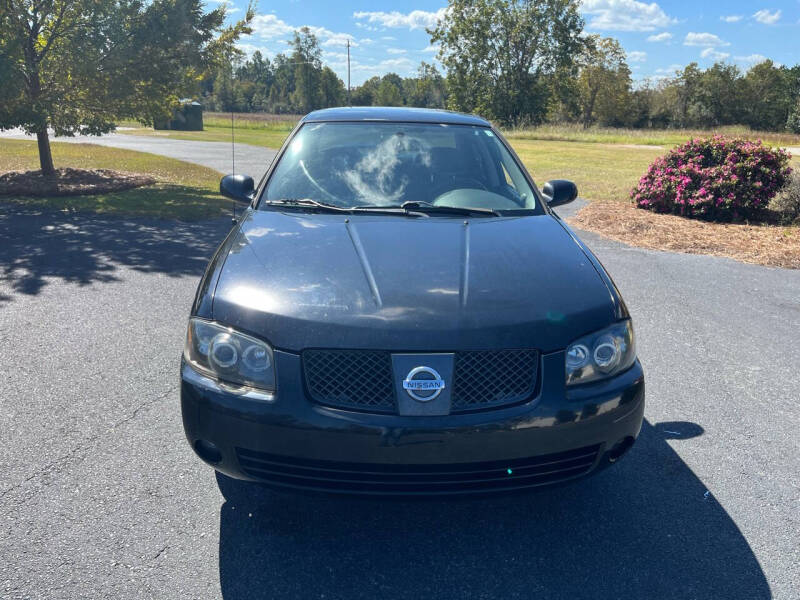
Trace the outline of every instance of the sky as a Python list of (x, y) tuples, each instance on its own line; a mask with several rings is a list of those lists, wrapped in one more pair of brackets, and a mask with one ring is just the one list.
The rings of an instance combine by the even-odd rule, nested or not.
[[(766, 58), (780, 64), (792, 65), (800, 63), (800, 0), (661, 0), (657, 3), (635, 0), (583, 0), (581, 11), (586, 23), (585, 32), (618, 38), (625, 49), (634, 79), (662, 78), (695, 60), (703, 68), (721, 60), (736, 64), (744, 70)], [(351, 42), (351, 82), (354, 87), (372, 76), (393, 72), (405, 77), (414, 74), (421, 60), (435, 63), (436, 52), (425, 29), (435, 24), (445, 9), (446, 0), (376, 0), (345, 3), (319, 0), (261, 0), (258, 6), (252, 35), (242, 39), (240, 46), (248, 55), (258, 49), (269, 58), (286, 50), (293, 31), (307, 25), (317, 36), (323, 50), (323, 60), (346, 82), (346, 41)], [(226, 2), (231, 20), (241, 17), (248, 0), (206, 0), (209, 9)]]

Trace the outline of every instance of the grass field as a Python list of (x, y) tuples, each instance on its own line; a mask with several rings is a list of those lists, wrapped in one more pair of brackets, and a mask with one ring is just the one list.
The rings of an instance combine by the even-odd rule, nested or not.
[[(687, 130), (656, 131), (544, 126), (539, 128), (507, 131), (506, 135), (537, 182), (542, 183), (550, 179), (563, 178), (575, 181), (583, 198), (600, 201), (624, 200), (653, 159), (664, 153), (667, 148), (693, 137), (713, 133)], [(161, 183), (155, 186), (116, 194), (51, 200), (60, 206), (132, 214), (155, 214), (193, 218), (217, 214), (225, 204), (216, 194), (218, 174), (212, 170), (157, 156), (109, 148), (103, 149), (88, 145), (54, 144), (54, 155), (57, 166), (107, 168), (153, 174)], [(234, 121), (236, 142), (278, 149), (299, 118), (293, 115), (237, 114)], [(125, 129), (122, 133), (205, 141), (230, 141), (230, 114), (205, 113), (206, 130), (199, 132), (156, 131), (148, 128)], [(35, 143), (4, 140), (0, 147), (0, 171), (38, 167)], [(785, 146), (800, 146), (800, 136), (785, 134), (764, 134), (729, 128), (722, 133), (758, 138), (764, 136), (768, 143)], [(794, 167), (800, 170), (800, 152), (792, 161)], [(133, 122), (119, 125), (133, 127)]]
[[(296, 115), (280, 115), (250, 114), (244, 113), (234, 115), (234, 133), (236, 142), (278, 149), (296, 124), (300, 117)], [(229, 113), (204, 113), (204, 131), (166, 131), (143, 127), (136, 123), (124, 122), (119, 125), (125, 128), (118, 133), (161, 137), (169, 137), (175, 139), (206, 141), (218, 141), (229, 142), (231, 138), (231, 118)]]
[(613, 144), (651, 145), (668, 148), (697, 137), (706, 137), (716, 134), (762, 141), (767, 144), (775, 146), (793, 146), (800, 147), (800, 135), (784, 133), (752, 131), (742, 126), (731, 126), (721, 127), (713, 131), (705, 130), (679, 129), (661, 130), (592, 127), (587, 130), (578, 125), (544, 125), (536, 128), (514, 129), (504, 132), (507, 138), (514, 140), (520, 139)]
[[(222, 215), (230, 209), (230, 201), (224, 201), (218, 193), (219, 174), (211, 169), (156, 155), (88, 144), (52, 143), (54, 161), (57, 167), (104, 169), (150, 174), (157, 179), (158, 184), (115, 193), (45, 198), (0, 197), (2, 201), (23, 202), (27, 205), (40, 205), (67, 211), (82, 210), (105, 213), (187, 219), (209, 218)], [(32, 141), (2, 139), (0, 143), (0, 171), (39, 169), (37, 145)]]
[[(666, 149), (692, 138), (717, 133), (763, 140), (772, 145), (800, 147), (800, 135), (754, 132), (742, 127), (727, 127), (715, 132), (695, 130), (646, 130), (595, 128), (585, 130), (579, 126), (547, 126), (505, 131), (506, 135), (537, 182), (541, 183), (554, 178), (572, 179), (578, 185), (581, 196), (594, 200), (624, 200), (653, 159), (664, 153)], [(279, 149), (300, 116), (241, 113), (234, 115), (235, 136), (236, 142)], [(230, 113), (206, 113), (204, 117), (205, 131), (199, 132), (158, 131), (141, 127), (121, 132), (136, 135), (154, 135), (181, 139), (215, 141), (231, 141)], [(796, 168), (800, 168), (800, 158), (795, 158), (793, 162)]]

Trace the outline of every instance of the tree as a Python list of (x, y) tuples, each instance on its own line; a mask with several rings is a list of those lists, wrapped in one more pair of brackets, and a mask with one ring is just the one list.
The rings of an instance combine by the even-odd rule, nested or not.
[(276, 113), (284, 113), (291, 112), (290, 97), (294, 89), (295, 75), (295, 71), (288, 57), (283, 54), (278, 54), (273, 60), (274, 70), (273, 83), (269, 91), (268, 100), (269, 110)]
[(447, 70), (448, 105), (457, 110), (474, 111), (510, 124), (524, 120), (539, 122), (544, 119), (549, 91), (543, 77), (570, 63), (584, 45), (580, 37), (584, 22), (579, 15), (579, 0), (450, 0), (448, 11), (437, 27), (429, 31), (432, 43), (440, 44), (439, 60)]
[(243, 33), (248, 33), (254, 10), (250, 6), (244, 19), (232, 26), (224, 27), (225, 5), (206, 14), (200, 0), (0, 0), (0, 70), (4, 75), (0, 93), (0, 128), (20, 127), (37, 136), (41, 169), (46, 176), (55, 174), (47, 127), (52, 127), (57, 135), (99, 134), (112, 130), (117, 119), (132, 118), (151, 124), (154, 118), (167, 115), (180, 97), (196, 89), (202, 74), (236, 53), (234, 43)]
[(320, 76), (320, 97), (321, 107), (328, 107), (339, 106), (344, 104), (346, 93), (344, 84), (341, 80), (330, 67), (325, 66), (322, 70)]
[(766, 60), (751, 67), (745, 75), (742, 83), (743, 89), (742, 94), (745, 98), (744, 107), (744, 119), (751, 128), (761, 130), (776, 130), (785, 125), (791, 111), (794, 98), (791, 93), (793, 83), (790, 69), (783, 67), (776, 67), (771, 60)]
[(320, 75), (322, 67), (321, 56), (321, 50), (316, 37), (308, 27), (303, 27), (299, 31), (295, 31), (293, 40), (291, 44), (293, 51), (291, 57), (295, 69), (294, 90), (291, 96), (291, 104), (303, 113), (307, 113), (320, 107)]
[(374, 100), (375, 105), (382, 106), (403, 106), (402, 87), (402, 80), (397, 74), (389, 73), (382, 78), (375, 95)]
[(409, 82), (408, 104), (416, 107), (433, 108), (443, 108), (445, 105), (445, 90), (444, 79), (436, 68), (436, 67), (425, 62), (421, 62), (416, 78), (404, 80)]
[(734, 65), (718, 62), (703, 73), (700, 79), (699, 100), (703, 109), (702, 118), (700, 124), (704, 126), (714, 126), (734, 124), (744, 122), (744, 106), (741, 81), (741, 71)]
[(371, 106), (376, 104), (375, 98), (382, 79), (378, 76), (373, 76), (351, 92), (351, 102), (353, 106)]
[(631, 83), (630, 69), (625, 61), (625, 53), (618, 41), (612, 38), (601, 38), (597, 36), (589, 36), (585, 48), (579, 59), (579, 68), (578, 89), (580, 100), (583, 127), (587, 128), (595, 122), (596, 113), (601, 113), (601, 120), (608, 124), (618, 124), (624, 117), (624, 112), (628, 102)]

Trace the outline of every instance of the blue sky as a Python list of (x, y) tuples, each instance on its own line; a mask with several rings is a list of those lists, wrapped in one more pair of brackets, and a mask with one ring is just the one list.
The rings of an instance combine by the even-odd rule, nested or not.
[[(767, 57), (780, 64), (794, 65), (800, 61), (800, 0), (719, 0), (642, 2), (638, 0), (584, 0), (582, 7), (587, 32), (618, 38), (626, 50), (635, 79), (662, 77), (695, 60), (704, 68), (721, 59), (734, 63), (745, 69)], [(409, 0), (405, 2), (379, 0), (342, 3), (319, 0), (260, 0), (253, 35), (243, 40), (241, 46), (247, 53), (258, 49), (269, 58), (285, 50), (293, 29), (308, 25), (317, 35), (323, 48), (323, 60), (346, 81), (345, 40), (351, 39), (352, 84), (356, 86), (371, 76), (394, 72), (404, 76), (413, 74), (421, 61), (434, 62), (436, 53), (425, 30), (443, 13), (446, 2), (434, 0)], [(247, 0), (206, 0), (210, 8), (223, 1), (229, 5), (231, 20), (241, 15)]]

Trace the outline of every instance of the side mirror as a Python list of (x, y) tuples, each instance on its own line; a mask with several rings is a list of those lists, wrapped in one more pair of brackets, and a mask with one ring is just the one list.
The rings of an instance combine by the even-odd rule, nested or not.
[(245, 175), (225, 175), (220, 182), (220, 193), (225, 196), (239, 202), (248, 203), (252, 202), (255, 187), (253, 178)]
[(573, 182), (565, 180), (551, 180), (544, 184), (542, 191), (549, 206), (557, 206), (569, 203), (576, 199), (578, 195), (578, 191), (577, 187)]

